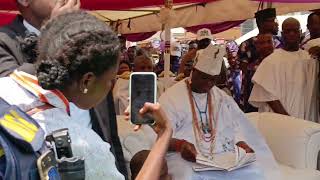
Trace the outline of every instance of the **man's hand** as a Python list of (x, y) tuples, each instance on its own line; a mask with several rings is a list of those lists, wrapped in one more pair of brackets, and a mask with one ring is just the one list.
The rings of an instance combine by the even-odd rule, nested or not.
[(197, 152), (194, 145), (186, 141), (182, 144), (181, 149), (181, 157), (186, 160), (192, 162), (196, 162), (196, 158)]
[(316, 46), (309, 49), (309, 54), (314, 58), (318, 60), (320, 60), (320, 46)]
[(57, 0), (57, 2), (51, 13), (51, 18), (52, 18), (64, 13), (76, 10), (79, 10), (80, 8), (80, 4), (81, 6), (80, 0)]
[(254, 153), (254, 150), (247, 145), (244, 141), (241, 141), (236, 144), (236, 145), (241, 148), (245, 150), (247, 154), (248, 153)]
[(290, 116), (289, 114), (285, 109), (279, 100), (274, 100), (276, 101), (271, 101), (267, 102), (267, 103), (273, 111), (275, 113), (281, 114), (285, 115)]

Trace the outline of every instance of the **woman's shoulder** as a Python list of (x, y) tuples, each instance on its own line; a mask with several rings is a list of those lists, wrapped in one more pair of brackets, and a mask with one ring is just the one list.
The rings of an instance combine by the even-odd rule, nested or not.
[(33, 107), (30, 106), (33, 106), (39, 102), (38, 98), (33, 95), (30, 93), (25, 89), (15, 82), (12, 78), (8, 77), (3, 77), (5, 78), (0, 78), (0, 97), (2, 98), (10, 104), (19, 106), (22, 110), (27, 110)]

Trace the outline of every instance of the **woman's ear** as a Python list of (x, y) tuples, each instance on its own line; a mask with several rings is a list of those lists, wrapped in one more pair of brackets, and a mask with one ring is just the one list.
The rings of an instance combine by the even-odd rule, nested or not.
[(96, 76), (91, 72), (87, 72), (89, 73), (84, 74), (80, 80), (79, 85), (79, 91), (85, 94), (88, 94), (86, 93), (90, 92), (90, 88), (92, 91), (92, 87), (93, 87), (96, 80)]

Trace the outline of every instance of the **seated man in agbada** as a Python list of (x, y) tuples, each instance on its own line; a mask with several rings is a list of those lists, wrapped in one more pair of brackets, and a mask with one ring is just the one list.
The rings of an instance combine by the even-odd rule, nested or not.
[[(222, 72), (223, 54), (223, 50), (220, 46), (209, 45), (199, 56), (190, 77), (179, 82), (168, 90), (160, 97), (160, 101), (169, 118), (172, 122), (173, 130), (173, 137), (170, 143), (169, 151), (174, 151), (173, 155), (170, 152), (167, 158), (168, 161), (169, 173), (172, 174), (174, 179), (179, 179), (183, 180), (190, 179), (235, 179), (239, 180), (244, 179), (250, 179), (254, 180), (259, 179), (277, 179), (278, 173), (278, 168), (273, 156), (261, 135), (256, 130), (250, 123), (233, 99), (215, 85), (218, 81)], [(229, 172), (223, 171), (211, 171), (195, 172), (193, 169), (198, 161), (198, 157), (214, 157), (221, 154), (231, 152), (235, 152), (235, 149), (242, 149), (247, 153), (256, 153), (256, 162), (246, 167)]]

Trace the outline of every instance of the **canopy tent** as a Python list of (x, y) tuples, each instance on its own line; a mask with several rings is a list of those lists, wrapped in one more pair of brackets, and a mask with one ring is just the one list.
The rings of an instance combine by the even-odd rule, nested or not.
[[(234, 26), (239, 25), (242, 20), (253, 18), (255, 13), (258, 9), (260, 1), (273, 2), (272, 6), (277, 8), (277, 14), (284, 14), (292, 12), (303, 11), (320, 8), (320, 3), (314, 3), (316, 2), (320, 2), (320, 0), (173, 0), (173, 7), (174, 11), (171, 24), (171, 28), (180, 27), (184, 27), (191, 31), (195, 31), (201, 27), (209, 27), (213, 30), (219, 29), (224, 30)], [(163, 28), (160, 18), (160, 11), (163, 6), (165, 0), (85, 0), (81, 0), (82, 8), (90, 10), (96, 16), (110, 25), (121, 34), (129, 34), (137, 36), (138, 34), (139, 39), (148, 37), (158, 31), (162, 30)], [(0, 0), (0, 10), (16, 10), (15, 0)], [(2, 22), (4, 18), (0, 18), (0, 24), (4, 24)], [(5, 17), (2, 13), (1, 17)], [(148, 33), (146, 34), (139, 34), (141, 33)]]
[[(164, 4), (164, 0), (81, 0), (81, 4), (82, 8), (89, 10), (124, 10), (136, 8), (146, 7), (163, 6)], [(16, 10), (16, 4), (15, 0), (1, 0), (0, 3), (0, 10)], [(214, 0), (173, 0), (174, 5), (177, 5), (191, 3), (204, 3), (212, 1), (216, 1)]]
[[(171, 27), (190, 27), (200, 25), (242, 20), (249, 19), (254, 17), (254, 13), (258, 10), (259, 2), (247, 0), (221, 0), (200, 4), (192, 4), (187, 6), (175, 8)], [(94, 12), (98, 17), (116, 27), (119, 33), (124, 34), (147, 32), (152, 32), (162, 30), (162, 25), (160, 21), (160, 14), (159, 16), (160, 7), (156, 8), (153, 8), (148, 11), (139, 10), (135, 16), (128, 18), (128, 16), (122, 16), (122, 14), (128, 14), (133, 12), (123, 11), (98, 11)], [(284, 14), (292, 12), (303, 11), (320, 8), (320, 3), (274, 3), (271, 5), (277, 9), (277, 14)], [(140, 12), (144, 14), (137, 15)]]

